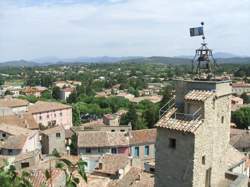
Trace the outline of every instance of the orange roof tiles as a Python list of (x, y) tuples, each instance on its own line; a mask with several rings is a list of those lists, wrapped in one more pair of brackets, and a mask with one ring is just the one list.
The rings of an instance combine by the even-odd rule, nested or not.
[(37, 101), (34, 105), (30, 105), (28, 108), (28, 111), (33, 114), (34, 113), (46, 112), (55, 110), (59, 110), (71, 108), (71, 106), (55, 102), (51, 102)]
[(28, 106), (29, 102), (25, 100), (20, 99), (8, 98), (3, 98), (5, 99), (0, 99), (0, 107), (6, 107), (13, 108), (17, 107)]
[(130, 144), (133, 145), (143, 144), (150, 143), (155, 143), (156, 139), (156, 129), (146, 129), (142, 130), (134, 130), (129, 133), (131, 133), (130, 136)]
[(200, 101), (204, 101), (214, 94), (214, 92), (209, 91), (197, 90), (193, 90), (189, 92), (185, 95), (185, 100), (193, 100)]
[(202, 121), (188, 120), (181, 120), (173, 118), (171, 118), (167, 117), (167, 114), (161, 118), (156, 124), (155, 126), (158, 127), (164, 128), (172, 130), (174, 130), (186, 133), (192, 133), (194, 134), (195, 132), (199, 127), (202, 123)]

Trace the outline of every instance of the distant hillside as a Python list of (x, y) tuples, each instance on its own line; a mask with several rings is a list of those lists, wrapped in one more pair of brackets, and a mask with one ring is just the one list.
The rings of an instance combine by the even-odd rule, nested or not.
[[(65, 62), (64, 61), (56, 62), (45, 62), (41, 63), (32, 61), (19, 60), (15, 61), (11, 61), (0, 63), (0, 68), (3, 67), (28, 67), (41, 66), (45, 66), (55, 64), (53, 65), (68, 64), (74, 64), (95, 63), (145, 63), (151, 63), (172, 64), (190, 64), (192, 60), (191, 58), (185, 57), (167, 57), (156, 56), (152, 57), (100, 57), (93, 57), (84, 59), (85, 57), (82, 60)], [(232, 58), (216, 58), (217, 63), (220, 64), (246, 64), (250, 63), (250, 57), (234, 57)]]
[(17, 60), (15, 61), (9, 61), (1, 63), (0, 62), (0, 67), (32, 67), (40, 65), (38, 63), (24, 60)]

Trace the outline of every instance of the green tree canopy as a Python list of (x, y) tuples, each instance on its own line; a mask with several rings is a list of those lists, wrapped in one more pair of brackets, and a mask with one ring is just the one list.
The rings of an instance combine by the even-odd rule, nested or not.
[(244, 129), (248, 129), (250, 126), (250, 108), (248, 107), (244, 108), (242, 108), (232, 113), (232, 121), (236, 124), (238, 128)]

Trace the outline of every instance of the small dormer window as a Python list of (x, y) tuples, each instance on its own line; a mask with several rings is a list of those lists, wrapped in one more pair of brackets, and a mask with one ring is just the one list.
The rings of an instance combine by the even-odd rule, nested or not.
[(169, 138), (169, 147), (173, 149), (177, 148), (176, 147), (176, 139), (172, 138)]
[(59, 138), (61, 137), (60, 133), (56, 133), (56, 137)]
[(222, 116), (221, 118), (221, 122), (223, 125), (224, 121), (224, 116)]

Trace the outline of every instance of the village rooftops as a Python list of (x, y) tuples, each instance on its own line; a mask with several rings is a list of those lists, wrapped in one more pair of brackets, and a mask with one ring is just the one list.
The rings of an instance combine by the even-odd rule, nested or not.
[(0, 107), (16, 108), (17, 107), (28, 106), (29, 104), (29, 102), (25, 100), (12, 98), (3, 98), (5, 99), (0, 99)]
[(250, 86), (250, 84), (242, 83), (232, 83), (232, 87), (235, 88), (244, 88), (242, 87), (246, 88), (249, 88)]
[(156, 141), (156, 129), (145, 129), (141, 130), (136, 130), (130, 131), (130, 145), (136, 145), (150, 143), (148, 144), (155, 143)]
[(129, 160), (128, 156), (120, 154), (106, 154), (100, 158), (99, 163), (101, 163), (101, 167), (100, 167), (95, 171), (102, 173), (116, 175), (119, 170), (124, 168), (129, 164)]
[(50, 102), (38, 101), (34, 104), (29, 106), (28, 109), (29, 113), (33, 113), (32, 114), (36, 113), (40, 113), (52, 111), (67, 109), (72, 108), (71, 106), (55, 102)]
[(103, 116), (109, 120), (112, 120), (118, 118), (119, 116), (115, 114), (106, 114)]
[(206, 100), (210, 97), (214, 95), (214, 92), (202, 90), (193, 90), (189, 92), (185, 95), (185, 100), (201, 101), (205, 101)]
[(79, 131), (78, 134), (78, 147), (94, 148), (97, 147), (105, 147), (124, 146), (128, 146), (129, 144), (129, 137), (127, 133), (120, 132), (116, 132), (98, 131)]

